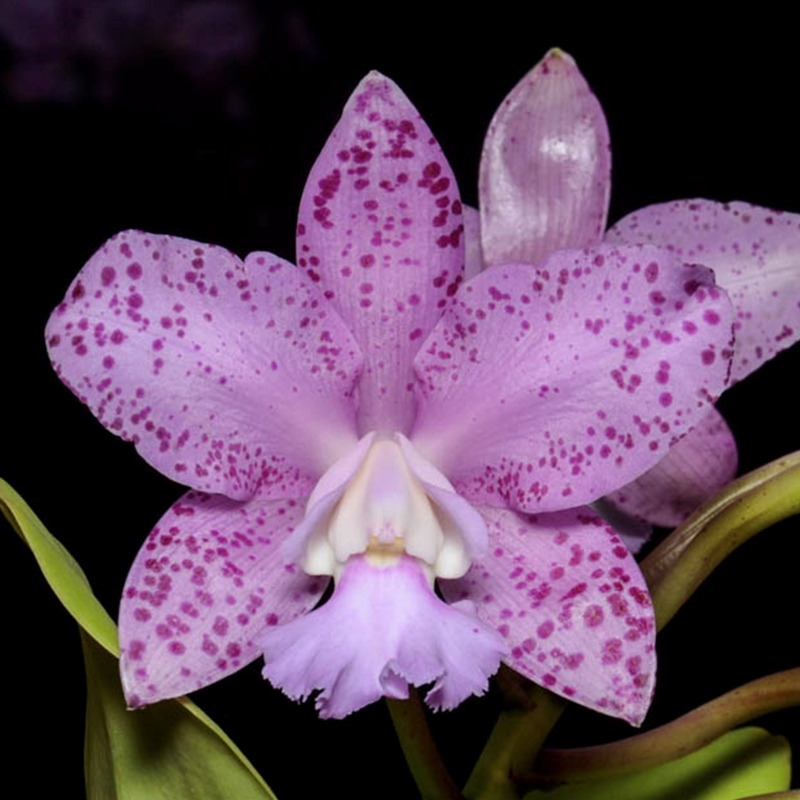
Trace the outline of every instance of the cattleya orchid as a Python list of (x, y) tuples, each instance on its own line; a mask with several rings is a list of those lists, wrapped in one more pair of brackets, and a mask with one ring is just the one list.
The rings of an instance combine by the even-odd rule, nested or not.
[[(729, 367), (732, 308), (709, 271), (650, 245), (577, 241), (531, 266), (514, 253), (464, 282), (464, 215), (452, 171), (427, 126), (396, 84), (373, 72), (357, 88), (307, 179), (297, 226), (297, 266), (264, 251), (241, 260), (221, 247), (131, 230), (111, 238), (82, 269), (48, 323), (47, 341), (58, 374), (108, 429), (132, 443), (143, 457), (164, 474), (190, 488), (150, 533), (129, 574), (120, 609), (121, 673), (128, 704), (135, 707), (204, 687), (263, 655), (265, 677), (295, 700), (314, 694), (321, 716), (341, 717), (383, 696), (406, 698), (409, 685), (433, 684), (425, 699), (433, 708), (450, 708), (483, 690), (501, 662), (567, 698), (639, 724), (651, 700), (655, 668), (653, 611), (642, 575), (619, 536), (585, 505), (627, 484), (658, 462), (675, 440), (697, 423), (723, 388)], [(330, 599), (315, 609), (330, 578), (336, 583)]]
[[(800, 216), (736, 202), (724, 204), (699, 198), (654, 205), (630, 214), (606, 231), (610, 191), (610, 137), (602, 108), (570, 56), (555, 48), (523, 78), (498, 108), (485, 138), (480, 170), (480, 210), (465, 209), (468, 277), (491, 265), (520, 260), (535, 264), (560, 249), (598, 246), (601, 242), (617, 244), (649, 243), (666, 249), (684, 262), (700, 263), (714, 270), (717, 282), (729, 292), (735, 308), (735, 335), (730, 384), (743, 379), (771, 357), (800, 338)], [(606, 499), (633, 516), (671, 528), (731, 480), (737, 471), (737, 449), (733, 435), (722, 416), (712, 407), (654, 468), (627, 486), (610, 494)], [(629, 545), (636, 546), (642, 540), (626, 536)]]

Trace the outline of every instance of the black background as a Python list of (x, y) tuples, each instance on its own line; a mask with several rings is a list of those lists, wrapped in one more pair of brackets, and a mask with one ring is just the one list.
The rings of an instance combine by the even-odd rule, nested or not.
[[(0, 474), (13, 484), (85, 568), (99, 597), (114, 616), (125, 573), (148, 530), (182, 490), (144, 464), (130, 446), (109, 435), (59, 382), (48, 364), (43, 339), (45, 321), (81, 265), (109, 235), (128, 226), (216, 242), (240, 254), (264, 248), (292, 260), (295, 215), (306, 174), (359, 78), (375, 67), (398, 82), (426, 119), (452, 162), (465, 201), (475, 205), (478, 161), (485, 127), (504, 95), (554, 44), (572, 53), (605, 108), (613, 144), (613, 186), (610, 222), (646, 204), (686, 197), (737, 199), (800, 213), (800, 151), (796, 113), (800, 69), (785, 21), (771, 18), (704, 22), (687, 13), (670, 17), (541, 12), (532, 5), (533, 22), (500, 3), (487, 4), (479, 16), (432, 14), (431, 9), (385, 4), (358, 11), (347, 5), (312, 12), (280, 3), (251, 3), (249, 36), (259, 47), (235, 68), (197, 76), (161, 41), (142, 40), (110, 74), (108, 57), (65, 48), (60, 68), (77, 86), (68, 101), (25, 101), (7, 89), (1, 103), (0, 179), (3, 187), (0, 346), (2, 420)], [(798, 664), (797, 521), (789, 521), (740, 548), (704, 586), (659, 638), (659, 685), (646, 728), (660, 724), (744, 682)], [(30, 797), (81, 797), (84, 694), (80, 649), (75, 626), (51, 594), (25, 547), (8, 530), (4, 531), (3, 658), (6, 730), (14, 732), (4, 751), (6, 769), (25, 776)], [(350, 797), (414, 797), (415, 793), (381, 703), (340, 722), (320, 722), (310, 705), (297, 707), (262, 681), (255, 665), (196, 696), (253, 761), (282, 800), (320, 796), (336, 789)], [(800, 447), (797, 392), (800, 352), (797, 346), (727, 393), (718, 405), (737, 435), (743, 472)], [(488, 731), (498, 701), (491, 695), (431, 720), (457, 779), (464, 780)], [(585, 744), (628, 735), (628, 726), (576, 709), (565, 715), (555, 733), (559, 743)], [(766, 717), (761, 724), (800, 743), (799, 714), (795, 709)], [(8, 77), (21, 55), (7, 38), (0, 46), (0, 70)]]

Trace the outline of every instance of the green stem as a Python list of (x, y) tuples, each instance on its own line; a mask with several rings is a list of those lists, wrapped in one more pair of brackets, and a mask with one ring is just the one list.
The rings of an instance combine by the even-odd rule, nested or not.
[(737, 480), (698, 511), (664, 540), (640, 565), (648, 584), (655, 609), (657, 627), (660, 631), (716, 567), (732, 552), (755, 534), (792, 515), (800, 513), (800, 453), (794, 453), (771, 463)]
[(788, 790), (784, 791), (771, 793), (761, 794), (745, 798), (742, 800), (800, 800), (800, 790)]
[(652, 767), (687, 755), (699, 749), (731, 729), (760, 716), (800, 704), (800, 668), (794, 668), (753, 681), (725, 694), (666, 725), (626, 739), (598, 746), (561, 750), (542, 750), (534, 772), (525, 778), (526, 785), (544, 785), (624, 774)]
[(566, 706), (566, 702), (543, 688), (526, 680), (505, 666), (502, 666), (498, 677), (507, 696), (513, 695), (516, 706), (501, 713), (464, 790), (464, 795), (471, 800), (518, 800), (520, 795), (517, 786), (518, 776), (531, 770), (541, 747)]
[(410, 686), (408, 700), (386, 700), (394, 727), (407, 763), (423, 800), (464, 800), (443, 762), (429, 729), (419, 694), (414, 688)]

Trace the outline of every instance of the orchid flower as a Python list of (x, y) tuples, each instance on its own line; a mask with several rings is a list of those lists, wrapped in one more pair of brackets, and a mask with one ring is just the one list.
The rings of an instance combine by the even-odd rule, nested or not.
[[(610, 189), (610, 147), (608, 130), (602, 109), (570, 55), (554, 49), (521, 80), (497, 110), (486, 135), (480, 169), (480, 212), (467, 208), (467, 275), (477, 274), (485, 266), (521, 260), (536, 264), (560, 249), (595, 246), (602, 242), (617, 244), (648, 243), (666, 249), (683, 262), (700, 263), (714, 270), (718, 284), (728, 290), (735, 306), (735, 341), (730, 384), (740, 381), (800, 336), (800, 216), (736, 202), (726, 204), (700, 199), (654, 205), (632, 213), (606, 231)], [(633, 516), (671, 528), (736, 476), (737, 450), (733, 435), (722, 416), (712, 407), (654, 468), (635, 481), (606, 498)]]
[[(555, 692), (638, 725), (651, 702), (655, 667), (653, 611), (641, 572), (615, 532), (584, 505), (626, 484), (654, 465), (678, 436), (697, 422), (722, 389), (728, 369), (732, 309), (707, 268), (685, 265), (669, 253), (648, 245), (607, 244), (555, 253), (537, 266), (507, 262), (463, 282), (463, 211), (451, 169), (426, 124), (395, 84), (374, 72), (357, 87), (307, 179), (297, 225), (297, 266), (264, 251), (241, 260), (221, 247), (131, 230), (111, 238), (83, 267), (49, 322), (46, 341), (59, 376), (110, 431), (129, 441), (152, 466), (190, 489), (162, 518), (144, 543), (127, 580), (120, 609), (121, 673), (128, 704), (134, 707), (199, 689), (264, 655), (264, 677), (295, 700), (315, 696), (321, 716), (341, 717), (381, 697), (405, 698), (410, 685), (433, 684), (425, 699), (434, 708), (450, 708), (483, 691), (501, 661)], [(315, 609), (330, 578), (336, 583), (329, 600)]]

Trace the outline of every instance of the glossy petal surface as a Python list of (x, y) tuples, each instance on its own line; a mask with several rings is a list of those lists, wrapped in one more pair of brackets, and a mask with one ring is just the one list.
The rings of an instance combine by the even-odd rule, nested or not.
[(65, 301), (55, 310), (46, 329), (50, 357), (61, 378), (111, 432), (135, 443), (139, 453), (162, 473), (186, 485), (240, 499), (250, 498), (259, 486), (280, 498), (308, 494), (314, 480), (333, 460), (355, 442), (353, 388), (360, 366), (359, 348), (348, 331), (306, 276), (292, 265), (268, 254), (254, 254), (244, 263), (225, 249), (175, 237), (131, 231), (114, 236), (91, 258), (70, 287)]
[(263, 675), (293, 699), (301, 700), (320, 690), (315, 702), (321, 717), (341, 718), (382, 697), (408, 698), (408, 685), (434, 684), (425, 699), (433, 708), (451, 709), (473, 694), (483, 694), (488, 686), (488, 678), (495, 673), (506, 650), (502, 638), (476, 618), (470, 603), (447, 605), (437, 598), (418, 562), (405, 556), (394, 566), (373, 568), (363, 556), (351, 558), (329, 601), (309, 615), (288, 624), (267, 630), (260, 639), (265, 659)]
[(667, 248), (683, 261), (703, 264), (714, 270), (718, 284), (728, 291), (736, 310), (735, 333), (735, 353), (732, 368), (732, 381), (741, 380), (779, 352), (800, 339), (800, 215), (775, 211), (741, 202), (721, 203), (698, 199), (649, 206), (627, 216), (608, 231), (607, 240), (614, 243), (631, 242), (650, 243)]
[(139, 552), (126, 582), (120, 612), (121, 671), (128, 705), (135, 707), (193, 691), (222, 678), (249, 663), (260, 654), (253, 641), (266, 628), (289, 621), (314, 607), (327, 583), (327, 579), (309, 577), (283, 560), (280, 545), (303, 515), (303, 502), (267, 500), (260, 496), (241, 504), (223, 497), (189, 492), (164, 515)]
[(660, 462), (635, 481), (609, 495), (606, 499), (628, 514), (664, 527), (675, 527), (704, 502), (716, 494), (735, 477), (738, 463), (736, 443), (730, 428), (720, 414), (712, 406), (691, 432), (674, 445)]
[(373, 429), (386, 433), (409, 431), (414, 411), (412, 358), (441, 313), (446, 297), (455, 291), (463, 270), (463, 215), (454, 176), (432, 134), (411, 103), (393, 82), (373, 71), (358, 85), (309, 176), (300, 207), (297, 246), (298, 263), (322, 289), (355, 335), (365, 355), (365, 368), (360, 385), (359, 429), (362, 434)]
[(517, 671), (566, 698), (611, 715), (621, 717), (636, 725), (641, 723), (653, 693), (655, 673), (655, 618), (647, 589), (637, 564), (611, 528), (586, 509), (526, 518), (507, 510), (481, 508), (489, 527), (490, 551), (486, 558), (476, 563), (464, 578), (440, 583), (444, 597), (451, 601), (466, 599), (474, 601), (479, 617), (498, 630), (508, 643), (511, 655), (505, 661)]
[(590, 502), (637, 477), (663, 457), (671, 444), (701, 418), (701, 412), (721, 392), (726, 378), (732, 314), (728, 300), (711, 285), (707, 269), (683, 266), (667, 253), (652, 248), (600, 247), (594, 250), (557, 252), (536, 270), (524, 264), (488, 268), (461, 289), (422, 348), (415, 363), (421, 386), (421, 400), (412, 440), (420, 453), (445, 473), (461, 495), (474, 502), (533, 511), (556, 510)]
[(560, 249), (589, 247), (600, 242), (605, 229), (610, 189), (610, 149), (608, 129), (602, 109), (571, 57), (553, 49), (512, 91), (497, 110), (486, 135), (481, 162), (479, 190), (483, 255), (487, 264), (494, 265), (514, 261), (538, 264), (543, 258)]

